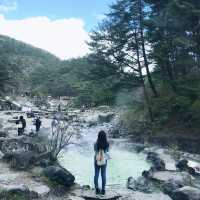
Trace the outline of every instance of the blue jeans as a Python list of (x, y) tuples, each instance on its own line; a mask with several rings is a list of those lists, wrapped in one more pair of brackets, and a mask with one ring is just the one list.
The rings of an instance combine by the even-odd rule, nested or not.
[(100, 166), (97, 165), (95, 161), (94, 168), (95, 166), (95, 172), (94, 181), (95, 189), (98, 189), (99, 188), (98, 183), (99, 173), (101, 169), (102, 186), (102, 190), (105, 190), (106, 180), (106, 170), (107, 164)]

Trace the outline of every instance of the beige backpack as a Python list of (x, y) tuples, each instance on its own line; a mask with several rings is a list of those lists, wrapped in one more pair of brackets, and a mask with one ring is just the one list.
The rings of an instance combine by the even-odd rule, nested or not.
[(105, 165), (107, 160), (106, 158), (106, 154), (105, 154), (104, 150), (100, 149), (97, 154), (96, 157), (97, 165), (100, 166)]

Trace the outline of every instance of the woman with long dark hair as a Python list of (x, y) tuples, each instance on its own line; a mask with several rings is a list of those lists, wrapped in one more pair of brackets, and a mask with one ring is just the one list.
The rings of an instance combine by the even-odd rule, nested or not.
[[(98, 137), (96, 142), (94, 145), (95, 157), (94, 161), (95, 171), (94, 182), (96, 193), (96, 194), (100, 194), (105, 195), (106, 177), (106, 170), (108, 155), (109, 148), (109, 144), (107, 140), (107, 137), (105, 132), (101, 130), (98, 134)], [(101, 170), (102, 186), (102, 190), (99, 189), (98, 183), (99, 173)]]

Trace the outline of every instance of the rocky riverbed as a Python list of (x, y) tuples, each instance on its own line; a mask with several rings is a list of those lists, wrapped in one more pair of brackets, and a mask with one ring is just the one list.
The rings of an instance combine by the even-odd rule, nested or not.
[[(84, 167), (82, 172), (73, 174), (73, 162), (69, 163), (73, 158), (69, 159), (71, 151), (71, 157), (74, 155), (73, 146), (65, 150), (61, 153), (60, 164), (53, 164), (46, 160), (47, 154), (45, 139), (49, 137), (52, 113), (45, 112), (41, 112), (43, 124), (40, 134), (34, 137), (26, 136), (17, 136), (17, 130), (13, 120), (24, 112), (2, 111), (0, 114), (0, 169), (0, 199), (33, 199), (51, 200), (72, 199), (76, 200), (87, 199), (108, 199), (153, 200), (200, 200), (200, 185), (199, 170), (200, 156), (197, 154), (192, 154), (163, 148), (146, 144), (132, 143), (124, 132), (118, 129), (116, 113), (112, 110), (106, 107), (102, 107), (98, 109), (82, 112), (79, 110), (74, 110), (68, 113), (64, 118), (73, 118), (72, 123), (74, 128), (80, 132), (73, 140), (80, 143), (78, 154), (80, 155), (93, 156), (87, 153), (91, 148), (88, 144), (93, 144), (95, 136), (90, 136), (95, 133), (100, 129), (104, 129), (109, 132), (110, 139), (113, 146), (113, 151), (123, 159), (117, 159), (113, 154), (113, 165), (120, 167), (119, 173), (114, 172), (112, 182), (108, 188), (106, 196), (103, 197), (95, 196), (90, 182), (84, 181), (85, 176), (79, 177), (86, 172)], [(28, 127), (26, 131), (27, 135), (33, 128), (32, 123), (32, 119), (28, 117), (27, 121)], [(139, 161), (131, 161), (134, 156), (143, 160)], [(125, 168), (127, 173), (123, 174), (121, 168)], [(82, 162), (78, 156), (78, 163)], [(124, 177), (120, 178), (120, 171)], [(120, 147), (118, 151), (116, 151), (116, 147)], [(135, 175), (135, 169), (139, 169)], [(81, 148), (85, 145), (88, 148)], [(127, 155), (127, 161), (124, 160)], [(66, 160), (63, 156), (67, 156)], [(84, 150), (81, 154), (81, 149)]]

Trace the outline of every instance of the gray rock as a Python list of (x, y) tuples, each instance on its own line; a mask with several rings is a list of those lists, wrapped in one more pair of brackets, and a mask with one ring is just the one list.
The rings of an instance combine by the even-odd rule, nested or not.
[(86, 200), (83, 198), (72, 195), (68, 195), (67, 199), (65, 200)]
[(97, 126), (97, 122), (94, 121), (90, 121), (88, 125), (88, 127), (90, 127)]
[(119, 138), (120, 137), (120, 133), (119, 129), (111, 129), (113, 130), (109, 130), (109, 133), (112, 138)]
[(146, 157), (147, 160), (152, 162), (156, 160), (158, 158), (158, 154), (154, 152), (148, 152), (147, 155), (147, 159)]
[(1, 147), (2, 152), (5, 154), (10, 154), (18, 152), (24, 152), (29, 151), (33, 152), (37, 154), (39, 154), (47, 152), (47, 150), (45, 144), (41, 142), (35, 141), (34, 142), (34, 138), (32, 138), (25, 136), (20, 137), (6, 138), (3, 141)]
[(102, 111), (109, 111), (110, 109), (110, 107), (105, 105), (97, 107), (97, 110)]
[(142, 175), (144, 178), (148, 178), (148, 179), (152, 178), (153, 173), (154, 172), (150, 170), (152, 169), (148, 170), (144, 170), (142, 173)]
[(41, 197), (45, 196), (50, 192), (50, 188), (48, 186), (44, 185), (37, 185), (39, 186), (34, 186), (30, 188), (29, 189), (32, 194), (33, 194), (34, 192), (35, 196)]
[(7, 133), (4, 131), (0, 131), (0, 137), (5, 137), (3, 138), (7, 137)]
[(103, 195), (99, 195), (97, 196), (93, 190), (89, 190), (85, 191), (81, 191), (80, 197), (81, 197), (87, 200), (101, 200), (99, 199), (104, 200), (118, 200), (120, 196), (120, 195), (115, 192), (109, 191), (106, 192), (106, 195), (102, 196)]
[(158, 158), (153, 162), (153, 165), (155, 166), (153, 166), (155, 170), (162, 171), (166, 170), (165, 169), (165, 163), (162, 159)]
[(143, 144), (134, 144), (134, 150), (138, 153), (142, 152), (145, 148), (145, 145)]
[(148, 194), (140, 192), (135, 192), (131, 194), (130, 194), (127, 196), (121, 197), (120, 200), (172, 200), (169, 196), (164, 194), (160, 192), (161, 193), (156, 193)]
[(47, 176), (51, 181), (54, 181), (61, 185), (63, 185), (69, 187), (73, 185), (75, 180), (75, 178), (70, 172), (58, 165), (54, 166), (50, 166), (44, 169), (44, 173), (46, 177)]
[(5, 186), (1, 185), (0, 188), (0, 199), (10, 199), (14, 196), (17, 199), (29, 199), (38, 197), (36, 193), (32, 192), (29, 191), (28, 187), (26, 187), (26, 186), (22, 184), (17, 184), (19, 185), (3, 185)]
[(4, 156), (4, 155), (0, 150), (0, 161)]
[(188, 164), (188, 160), (184, 159), (183, 159), (179, 161), (178, 162), (176, 165), (177, 168), (182, 171), (187, 171), (188, 173), (192, 175), (196, 175), (196, 173), (195, 169), (189, 166)]
[(174, 191), (175, 190), (180, 188), (184, 186), (182, 182), (171, 179), (170, 180), (166, 182), (162, 185), (163, 191), (164, 193), (170, 195), (168, 196), (172, 196), (172, 195)]
[(147, 179), (143, 177), (139, 177), (138, 179), (134, 179), (133, 177), (129, 177), (127, 183), (127, 188), (129, 189), (133, 189), (131, 190), (137, 191), (149, 193), (154, 191), (154, 188), (152, 182)]
[(15, 169), (22, 170), (30, 168), (31, 164), (32, 166), (33, 164), (36, 160), (35, 154), (32, 152), (19, 152), (21, 153), (15, 152), (17, 153), (13, 153), (9, 155), (8, 154), (4, 156), (9, 160), (10, 160), (11, 167)]
[(188, 167), (188, 160), (184, 159), (183, 159), (179, 161), (178, 162), (176, 165), (177, 168), (181, 170), (186, 170)]
[(200, 190), (197, 188), (192, 187), (188, 186), (184, 186), (186, 187), (183, 187), (174, 191), (173, 194), (173, 200), (200, 200)]
[(175, 182), (177, 182), (183, 185), (191, 185), (193, 179), (191, 175), (186, 172), (169, 171), (159, 171), (157, 172), (153, 172), (152, 175), (152, 180), (154, 180), (158, 182), (159, 183), (165, 183), (172, 180)]
[(20, 184), (20, 183), (16, 185), (17, 184), (4, 184), (7, 182), (3, 182), (5, 183), (0, 184), (0, 199), (2, 198), (8, 200), (6, 199), (10, 199), (10, 197), (16, 196), (20, 199), (30, 199), (34, 198), (43, 197), (47, 195), (50, 191), (49, 187), (46, 187), (48, 186), (42, 184), (34, 185), (28, 185)]
[(196, 170), (194, 168), (190, 167), (187, 168), (188, 173), (194, 176), (196, 175)]
[(148, 152), (147, 156), (147, 160), (152, 162), (153, 166), (152, 170), (153, 168), (153, 170), (164, 171), (165, 169), (165, 162), (161, 159), (157, 153), (153, 152)]
[(39, 166), (43, 167), (44, 168), (45, 168), (52, 165), (52, 162), (50, 160), (46, 159), (42, 159), (39, 163)]
[(98, 117), (98, 121), (101, 123), (109, 123), (113, 118), (115, 114), (113, 113), (107, 113), (105, 114), (100, 114)]

